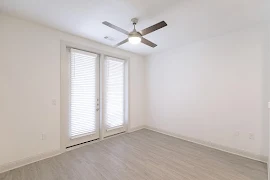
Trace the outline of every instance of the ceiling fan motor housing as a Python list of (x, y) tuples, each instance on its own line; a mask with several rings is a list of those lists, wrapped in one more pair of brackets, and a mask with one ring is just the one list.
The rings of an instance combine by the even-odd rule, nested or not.
[(129, 37), (142, 37), (142, 35), (134, 29), (133, 31), (129, 33)]

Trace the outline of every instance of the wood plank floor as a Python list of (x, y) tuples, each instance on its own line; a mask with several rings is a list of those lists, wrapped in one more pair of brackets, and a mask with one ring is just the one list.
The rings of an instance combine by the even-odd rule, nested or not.
[(266, 164), (241, 157), (216, 150), (188, 142), (164, 135), (148, 130), (141, 130), (128, 134), (124, 134), (65, 153), (58, 156), (37, 162), (5, 173), (0, 174), (0, 180), (267, 180), (267, 173)]

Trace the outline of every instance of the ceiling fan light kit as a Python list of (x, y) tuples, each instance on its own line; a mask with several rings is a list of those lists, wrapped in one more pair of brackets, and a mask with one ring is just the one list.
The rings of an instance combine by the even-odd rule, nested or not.
[(129, 36), (129, 38), (128, 39), (131, 44), (139, 44), (141, 41), (141, 37), (133, 36)]
[(139, 44), (141, 42), (142, 36), (138, 33), (134, 31), (130, 33), (128, 39), (128, 41), (132, 44)]
[(145, 29), (140, 32), (137, 31), (135, 26), (138, 22), (138, 18), (134, 18), (130, 20), (132, 21), (134, 27), (133, 31), (129, 33), (129, 32), (110, 23), (106, 21), (103, 22), (103, 24), (118, 31), (127, 35), (128, 37), (128, 38), (115, 45), (117, 47), (127, 42), (129, 42), (132, 44), (139, 44), (140, 42), (153, 48), (157, 46), (157, 45), (150, 41), (144, 38), (143, 36), (153, 32), (166, 26), (167, 26), (166, 22), (165, 21), (161, 21), (161, 22), (149, 27)]

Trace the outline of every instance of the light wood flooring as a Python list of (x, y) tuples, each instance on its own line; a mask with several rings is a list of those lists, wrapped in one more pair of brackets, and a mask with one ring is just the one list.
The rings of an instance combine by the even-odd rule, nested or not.
[(47, 159), (4, 173), (0, 174), (0, 180), (267, 180), (267, 173), (266, 164), (213, 149), (164, 135), (148, 130), (141, 130), (128, 134), (124, 134), (65, 153), (58, 156)]

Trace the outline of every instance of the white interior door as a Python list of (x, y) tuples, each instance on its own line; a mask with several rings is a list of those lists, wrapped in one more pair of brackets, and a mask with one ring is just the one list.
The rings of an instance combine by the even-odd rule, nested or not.
[(69, 89), (70, 93), (69, 104), (70, 107), (69, 112), (69, 139), (68, 146), (72, 146), (99, 138), (99, 56), (96, 54), (74, 49), (70, 49), (70, 83)]
[(104, 137), (123, 132), (126, 130), (125, 121), (125, 61), (123, 60), (110, 57), (106, 56), (104, 62), (104, 84), (103, 82), (104, 90), (103, 88), (104, 101), (103, 106), (104, 104), (103, 112), (104, 128)]

